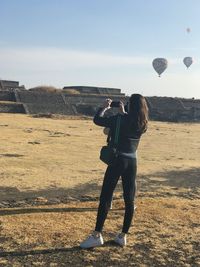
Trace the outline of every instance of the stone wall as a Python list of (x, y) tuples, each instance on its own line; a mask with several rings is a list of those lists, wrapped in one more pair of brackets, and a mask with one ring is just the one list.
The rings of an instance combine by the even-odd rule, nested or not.
[(125, 94), (121, 93), (121, 89), (113, 88), (100, 87), (84, 86), (68, 86), (63, 88), (67, 93), (67, 90), (69, 90), (73, 89), (77, 91), (82, 94), (90, 94), (107, 95), (118, 95), (125, 96)]
[(20, 102), (25, 103), (30, 103), (45, 104), (49, 104), (53, 105), (56, 104), (63, 105), (64, 103), (63, 99), (60, 93), (58, 93), (36, 92), (26, 90), (22, 91), (18, 90), (17, 91), (19, 98)]
[(4, 90), (14, 88), (18, 88), (19, 86), (19, 82), (17, 81), (1, 80), (0, 82), (1, 88), (2, 89)]
[[(94, 115), (96, 111), (102, 104), (105, 100), (106, 98), (110, 97), (106, 95), (72, 95), (65, 93), (63, 93), (63, 97), (64, 97), (66, 103), (68, 103), (71, 109), (73, 115), (74, 114), (82, 114), (92, 116)], [(122, 95), (116, 96), (115, 94), (114, 96), (109, 96), (111, 97), (112, 97), (112, 100), (117, 101), (121, 100), (125, 102), (126, 102), (126, 98)]]
[(192, 107), (196, 108), (200, 108), (200, 100), (198, 99), (181, 99), (182, 102), (185, 107), (190, 107), (188, 108)]
[[(17, 101), (26, 104), (27, 109), (30, 114), (41, 113), (51, 113), (56, 114), (73, 115), (80, 114), (89, 115), (93, 116), (97, 109), (108, 96), (102, 95), (72, 95), (66, 92), (58, 93), (37, 92), (29, 91), (24, 91), (16, 90), (17, 97)], [(119, 97), (115, 96), (111, 98), (114, 100), (123, 100), (126, 98), (121, 95)]]
[(71, 115), (72, 115), (68, 110), (66, 106), (55, 105), (49, 104), (43, 105), (45, 104), (40, 104), (28, 103), (27, 105), (26, 103), (27, 112), (30, 114), (50, 114), (48, 113), (54, 114)]
[(192, 101), (188, 99), (175, 98), (169, 97), (148, 97), (146, 98), (148, 103), (150, 114), (150, 119), (154, 120), (165, 121), (179, 122), (190, 121), (200, 121), (200, 115), (199, 117), (200, 107), (200, 102), (198, 99), (195, 104), (194, 106), (194, 102), (196, 101)]
[[(63, 94), (63, 95), (66, 101), (71, 103), (72, 104), (77, 104), (75, 105), (82, 104), (86, 104), (97, 105), (99, 106), (105, 99), (109, 97), (109, 96), (105, 95), (95, 95), (97, 96), (91, 95), (72, 95), (64, 93)], [(115, 96), (110, 96), (112, 99), (113, 100), (120, 100), (124, 101), (126, 98), (123, 96), (122, 95), (118, 96), (114, 95)]]
[(11, 101), (16, 102), (15, 96), (14, 92), (6, 91), (1, 91), (0, 89), (0, 101)]
[(181, 100), (177, 98), (167, 97), (146, 97), (147, 100), (150, 108), (158, 108), (160, 110), (181, 110), (185, 109), (185, 108)]
[(10, 103), (4, 103), (0, 102), (0, 113), (26, 113), (24, 108), (23, 104), (15, 103), (16, 104)]
[(31, 114), (43, 113), (64, 114), (71, 114), (70, 111), (69, 105), (65, 102), (63, 97), (61, 93), (53, 93), (41, 92), (25, 91), (21, 91), (17, 90), (18, 99), (21, 103), (25, 103), (28, 111)]
[[(109, 91), (110, 95), (102, 94), (94, 94), (94, 92), (97, 88), (95, 87), (91, 94), (81, 93), (75, 94), (67, 93), (67, 90), (56, 92), (43, 92), (23, 90), (16, 89), (12, 91), (0, 91), (0, 101), (4, 102), (7, 101), (11, 101), (23, 104), (20, 109), (20, 106), (16, 109), (5, 104), (1, 107), (0, 112), (18, 112), (34, 114), (42, 113), (47, 115), (47, 113), (69, 115), (76, 115), (80, 114), (92, 116), (94, 115), (98, 107), (102, 104), (105, 99), (109, 97), (116, 101), (122, 100), (125, 104), (129, 99), (117, 89), (113, 89), (115, 94), (111, 95), (112, 90), (110, 88)], [(200, 121), (200, 100), (165, 97), (146, 97), (150, 113), (150, 119), (162, 121), (172, 121), (176, 122), (181, 121)], [(77, 87), (81, 90), (88, 90), (89, 87)], [(117, 109), (113, 109), (115, 113)]]

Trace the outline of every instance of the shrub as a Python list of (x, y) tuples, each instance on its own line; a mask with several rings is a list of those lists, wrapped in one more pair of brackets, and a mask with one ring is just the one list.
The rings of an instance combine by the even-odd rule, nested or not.
[(31, 117), (36, 118), (53, 118), (53, 114), (49, 113), (38, 113), (40, 114), (35, 114), (31, 115)]
[(39, 86), (28, 89), (31, 91), (38, 92), (50, 92), (48, 93), (53, 92), (60, 92), (63, 90), (52, 86), (47, 86), (43, 85), (45, 86)]
[(63, 92), (73, 95), (74, 94), (78, 95), (76, 94), (80, 94), (80, 92), (78, 90), (74, 89), (63, 89)]

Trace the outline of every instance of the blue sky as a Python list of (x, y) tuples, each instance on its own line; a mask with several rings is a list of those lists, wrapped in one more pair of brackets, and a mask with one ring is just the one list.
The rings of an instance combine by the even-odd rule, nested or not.
[[(157, 95), (162, 96), (194, 97), (200, 99), (200, 36), (199, 32), (200, 22), (200, 0), (168, 0), (164, 1), (158, 0), (102, 0), (0, 0), (0, 78), (18, 80), (28, 88), (39, 85), (51, 85), (59, 87), (70, 85), (83, 85), (100, 86), (121, 88), (128, 95), (135, 92), (141, 93), (147, 96)], [(152, 60), (157, 57), (164, 57), (170, 62), (167, 69), (159, 79), (152, 67)], [(194, 60), (193, 65), (187, 70), (183, 63), (184, 56), (191, 56)], [(191, 30), (190, 34), (185, 30), (189, 27)]]

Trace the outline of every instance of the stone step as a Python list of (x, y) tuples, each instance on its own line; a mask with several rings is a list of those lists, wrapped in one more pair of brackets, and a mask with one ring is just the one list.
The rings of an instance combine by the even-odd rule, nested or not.
[(25, 114), (26, 113), (24, 107), (22, 103), (18, 103), (11, 101), (0, 101), (0, 113), (21, 113)]

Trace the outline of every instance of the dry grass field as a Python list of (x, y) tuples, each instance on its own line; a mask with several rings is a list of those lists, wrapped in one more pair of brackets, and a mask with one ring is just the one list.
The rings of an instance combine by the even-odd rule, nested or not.
[(105, 143), (105, 136), (102, 128), (94, 125), (91, 119), (87, 118), (60, 117), (46, 118), (35, 118), (26, 115), (12, 114), (0, 114), (0, 235), (0, 266), (51, 266), (120, 266), (157, 267), (161, 266), (174, 267), (178, 266), (187, 267), (200, 267), (200, 124), (178, 123), (150, 122), (148, 132), (142, 137), (138, 153), (138, 180), (137, 207), (132, 228), (128, 237), (128, 244), (127, 248), (120, 248), (111, 241), (121, 227), (123, 219), (123, 205), (121, 183), (117, 186), (114, 197), (113, 208), (110, 212), (104, 228), (104, 234), (105, 246), (89, 250), (81, 250), (78, 245), (93, 229), (95, 221), (98, 198), (105, 169), (105, 165), (98, 160), (100, 147)]

